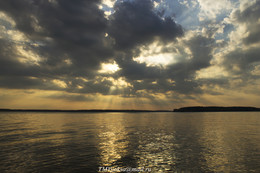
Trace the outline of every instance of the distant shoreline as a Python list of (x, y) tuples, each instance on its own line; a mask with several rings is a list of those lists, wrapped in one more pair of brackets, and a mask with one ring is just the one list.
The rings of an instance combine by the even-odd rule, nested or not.
[(91, 112), (95, 113), (110, 112), (127, 112), (131, 113), (146, 112), (259, 112), (260, 110), (260, 108), (252, 107), (235, 106), (231, 107), (213, 106), (194, 106), (192, 107), (183, 107), (176, 109), (172, 110), (174, 111), (168, 110), (128, 110), (108, 109), (96, 109), (76, 110), (69, 110), (49, 109), (0, 109), (0, 112), (67, 112), (78, 113)]
[(235, 106), (230, 107), (214, 106), (196, 106), (192, 107), (183, 107), (178, 109), (174, 109), (173, 112), (256, 112), (260, 111), (260, 108), (252, 107)]
[(75, 113), (79, 112), (77, 113), (84, 112), (98, 112), (96, 113), (101, 112), (171, 112), (173, 111), (167, 110), (120, 110), (106, 109), (102, 110), (104, 109), (97, 109), (81, 110), (57, 110), (41, 109), (0, 109), (0, 112), (73, 112)]

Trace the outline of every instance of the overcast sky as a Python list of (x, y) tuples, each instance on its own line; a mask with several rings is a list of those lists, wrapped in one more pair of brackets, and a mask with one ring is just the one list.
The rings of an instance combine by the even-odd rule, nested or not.
[(7, 108), (80, 109), (171, 109), (186, 106), (202, 105), (237, 106), (260, 106), (260, 0), (254, 0), (91, 0), (0, 0), (0, 108)]

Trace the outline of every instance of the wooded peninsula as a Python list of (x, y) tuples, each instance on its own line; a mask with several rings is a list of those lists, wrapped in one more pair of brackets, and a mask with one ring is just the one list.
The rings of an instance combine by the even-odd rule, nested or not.
[(260, 111), (260, 108), (252, 107), (246, 107), (236, 106), (230, 107), (214, 106), (205, 106), (207, 107), (199, 106), (196, 106), (192, 107), (183, 107), (178, 109), (174, 109), (173, 112), (241, 112), (254, 111), (252, 112)]

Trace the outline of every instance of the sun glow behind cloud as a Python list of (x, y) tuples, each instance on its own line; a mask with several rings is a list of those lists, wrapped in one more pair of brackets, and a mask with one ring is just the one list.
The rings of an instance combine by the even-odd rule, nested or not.
[(132, 59), (135, 61), (141, 63), (146, 63), (148, 67), (149, 66), (166, 66), (175, 62), (174, 59), (175, 61), (173, 54), (171, 53), (165, 53), (161, 54), (156, 54), (148, 56), (142, 56)]
[[(108, 108), (140, 108), (144, 107), (151, 108), (170, 108), (167, 103), (183, 106), (194, 104), (207, 105), (221, 105), (226, 98), (225, 103), (244, 103), (238, 100), (236, 94), (243, 95), (246, 99), (245, 104), (258, 105), (257, 97), (260, 93), (258, 88), (260, 71), (259, 58), (259, 12), (260, 6), (259, 1), (242, 0), (238, 1), (228, 0), (213, 1), (207, 0), (196, 0), (192, 1), (184, 0), (175, 1), (165, 0), (106, 0), (85, 2), (81, 1), (42, 1), (33, 5), (25, 0), (21, 0), (18, 2), (0, 1), (0, 86), (4, 93), (1, 98), (9, 103), (2, 101), (2, 105), (17, 105), (24, 106), (23, 98), (27, 98), (28, 103), (35, 107), (41, 107), (32, 101), (34, 100), (41, 101), (45, 104), (51, 103), (51, 99), (59, 100), (59, 104), (73, 106), (77, 108), (97, 108), (109, 102)], [(12, 95), (10, 91), (21, 89), (17, 96)], [(51, 16), (53, 20), (47, 20)], [(48, 96), (44, 98), (44, 94)]]
[(102, 63), (101, 66), (101, 70), (100, 68), (99, 73), (109, 73), (109, 74), (117, 72), (117, 71), (121, 69), (119, 68), (118, 64), (115, 63), (117, 62), (112, 62), (114, 63)]
[(133, 60), (139, 63), (146, 63), (148, 67), (149, 66), (166, 66), (176, 62), (176, 58), (174, 58), (178, 56), (178, 54), (174, 52), (169, 52), (165, 51), (165, 52), (162, 50), (166, 50), (173, 47), (173, 45), (172, 44), (164, 45), (157, 41), (154, 42), (150, 44), (151, 45), (141, 47), (141, 51), (140, 56), (133, 58)]

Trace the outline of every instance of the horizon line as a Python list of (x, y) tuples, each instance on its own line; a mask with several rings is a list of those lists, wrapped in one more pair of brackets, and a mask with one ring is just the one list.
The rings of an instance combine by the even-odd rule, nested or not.
[(174, 110), (150, 110), (132, 109), (68, 109), (70, 110), (62, 109), (14, 109), (4, 108), (0, 108), (0, 111), (11, 111), (16, 112), (14, 111), (20, 112), (24, 111), (24, 112), (28, 111), (26, 112), (171, 112)]
[(63, 109), (16, 109), (4, 108), (0, 108), (0, 112), (47, 112), (218, 112), (242, 111), (260, 111), (260, 108), (251, 106), (189, 106), (187, 107), (181, 107), (176, 109), (166, 110), (154, 110), (130, 109), (67, 109), (69, 110)]

